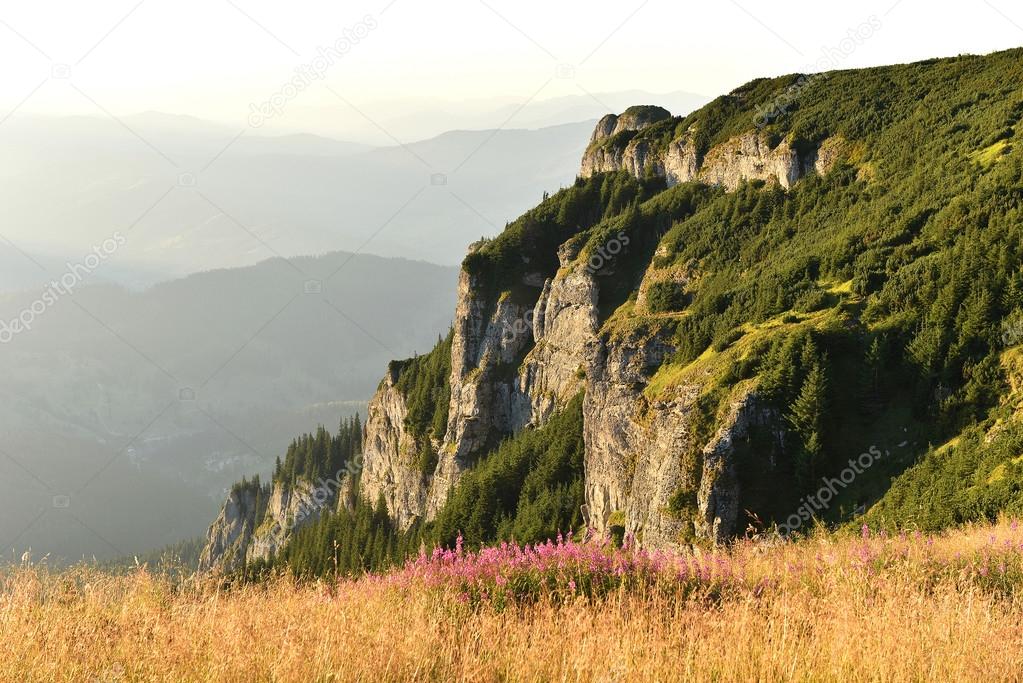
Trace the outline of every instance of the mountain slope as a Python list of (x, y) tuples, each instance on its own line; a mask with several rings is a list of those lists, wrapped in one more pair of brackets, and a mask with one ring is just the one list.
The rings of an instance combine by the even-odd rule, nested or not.
[[(814, 517), (838, 524), (864, 510), (899, 527), (921, 523), (914, 506), (893, 504), (903, 481), (915, 480), (925, 498), (931, 486), (912, 464), (934, 460), (927, 447), (967, 434), (980, 455), (958, 459), (960, 473), (1004, 465), (993, 477), (1001, 495), (936, 524), (991, 515), (1018, 502), (1013, 448), (984, 449), (1015, 430), (1015, 348), (1023, 336), (1002, 334), (1023, 312), (1023, 162), (1017, 144), (1023, 132), (1023, 50), (879, 68), (756, 80), (682, 118), (655, 107), (635, 107), (599, 122), (585, 151), (578, 181), (519, 218), (494, 240), (474, 244), (462, 265), (447, 381), (422, 375), (422, 386), (401, 389), (392, 374), (371, 402), (359, 495), (384, 504), (406, 546), (449, 540), (436, 523), (463, 494), (459, 483), (507, 437), (514, 443), (565, 410), (581, 390), (586, 523), (598, 530), (632, 534), (650, 547), (724, 539), (766, 523), (797, 532)], [(407, 396), (433, 388), (439, 403), (448, 397), (446, 429), (409, 435)], [(486, 494), (463, 506), (462, 529), (493, 506)], [(415, 454), (427, 445), (437, 454), (425, 472)], [(948, 468), (936, 479), (962, 489)]]

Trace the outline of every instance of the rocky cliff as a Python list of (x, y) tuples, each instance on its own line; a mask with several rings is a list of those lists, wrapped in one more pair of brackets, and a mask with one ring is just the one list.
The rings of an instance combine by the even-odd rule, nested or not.
[(287, 544), (297, 530), (316, 521), (326, 511), (336, 509), (340, 506), (351, 506), (353, 499), (353, 480), (347, 472), (340, 476), (314, 481), (299, 481), (292, 485), (278, 481), (267, 487), (237, 486), (230, 492), (220, 513), (208, 531), (206, 545), (200, 557), (199, 570), (231, 572), (260, 561), (267, 561)]
[[(641, 279), (637, 308), (606, 321), (600, 307), (602, 285), (615, 281), (614, 259), (606, 253), (597, 257), (581, 234), (556, 246), (556, 268), (536, 270), (527, 255), (517, 259), (515, 278), (504, 288), (493, 288), (479, 275), (463, 269), (459, 279), (451, 345), (447, 428), (427, 443), (409, 431), (407, 397), (399, 387), (397, 370), (389, 372), (370, 401), (359, 481), (360, 493), (368, 501), (382, 499), (400, 530), (435, 517), (463, 473), (503, 437), (541, 426), (583, 389), (586, 515), (589, 525), (602, 533), (618, 526), (650, 545), (668, 546), (699, 538), (722, 540), (736, 532), (739, 495), (733, 454), (751, 422), (769, 422), (772, 416), (759, 408), (754, 387), (746, 387), (729, 397), (728, 408), (712, 419), (713, 430), (698, 427), (710, 379), (696, 372), (674, 379), (651, 394), (649, 384), (675, 352), (670, 329), (621, 332), (643, 307), (650, 284), (669, 276), (650, 265)], [(581, 176), (624, 170), (637, 177), (659, 173), (671, 186), (694, 180), (733, 189), (746, 180), (773, 179), (787, 189), (812, 167), (817, 157), (803, 159), (783, 142), (772, 149), (753, 131), (711, 149), (702, 159), (683, 141), (674, 141), (659, 153), (636, 134), (671, 117), (664, 109), (638, 106), (619, 116), (606, 116), (597, 125), (583, 161)], [(295, 527), (296, 509), (306, 505), (313, 489), (304, 483), (296, 492), (274, 485), (265, 518), (256, 524), (249, 500), (231, 496), (211, 530), (202, 566), (236, 567), (241, 561), (265, 560), (284, 544)], [(421, 455), (426, 445), (436, 452), (436, 462), (424, 472)], [(319, 510), (339, 503), (334, 495), (327, 506), (313, 506), (303, 521), (314, 519)], [(618, 249), (628, 251), (629, 237), (622, 234)]]
[[(711, 429), (700, 429), (696, 423), (705, 419), (699, 404), (712, 379), (693, 372), (650, 394), (649, 383), (675, 352), (668, 326), (657, 333), (620, 334), (601, 322), (599, 302), (602, 279), (614, 279), (613, 268), (596, 270), (582, 241), (572, 238), (557, 248), (558, 270), (547, 278), (523, 264), (518, 298), (507, 291), (490, 293), (465, 270), (460, 277), (454, 329), (449, 420), (435, 471), (423, 480), (410, 473), (408, 450), (400, 455), (405, 436), (400, 420), (401, 400), (386, 381), (372, 401), (387, 419), (370, 419), (364, 478), (369, 476), (368, 491), (383, 491), (391, 513), (403, 526), (419, 515), (428, 520), (435, 515), (459, 477), (496, 438), (541, 425), (583, 388), (585, 392), (586, 498), (590, 525), (602, 532), (618, 525), (652, 545), (670, 545), (696, 538), (722, 540), (735, 533), (739, 517), (739, 485), (733, 456), (738, 443), (745, 439), (750, 425), (777, 423), (777, 415), (759, 405), (754, 386), (742, 386), (726, 399), (722, 413), (711, 417)], [(700, 163), (683, 142), (673, 143), (662, 157), (644, 156), (644, 141), (633, 138), (620, 149), (605, 144), (617, 136), (633, 134), (668, 118), (667, 111), (639, 107), (620, 117), (606, 116), (598, 123), (583, 162), (582, 175), (625, 170), (638, 177), (651, 167), (674, 185), (696, 179), (734, 190), (742, 181), (772, 179), (787, 189), (811, 168), (826, 174), (828, 166), (801, 158), (783, 142), (771, 149), (753, 131), (712, 149)], [(649, 283), (665, 275), (651, 266), (640, 287), (640, 303)]]
[(236, 487), (229, 494), (218, 516), (209, 529), (206, 544), (200, 556), (199, 570), (204, 572), (219, 568), (229, 572), (235, 570), (244, 564), (244, 559), (255, 527), (257, 492), (253, 489)]
[(397, 377), (390, 371), (369, 403), (360, 487), (367, 500), (376, 501), (382, 494), (389, 510), (400, 527), (405, 529), (417, 518), (424, 516), (429, 487), (429, 483), (418, 466), (419, 445), (406, 427), (407, 409), (405, 396), (396, 386)]
[(530, 308), (509, 296), (484, 292), (480, 282), (463, 269), (458, 284), (458, 295), (454, 321), (451, 360), (449, 418), (427, 502), (426, 516), (431, 518), (445, 501), (451, 488), (469, 463), (499, 436), (513, 433), (528, 421), (528, 417), (517, 410), (523, 403), (518, 399), (516, 385), (509, 379), (507, 370), (517, 365), (523, 352), (533, 341), (528, 321), (531, 316)]
[(742, 181), (757, 180), (776, 182), (783, 188), (788, 188), (809, 172), (827, 173), (841, 153), (842, 141), (836, 137), (800, 152), (786, 139), (772, 145), (766, 134), (755, 129), (731, 137), (701, 152), (694, 136), (689, 130), (666, 142), (663, 138), (664, 131), (656, 130), (657, 135), (642, 135), (657, 124), (671, 123), (664, 117), (629, 117), (625, 125), (619, 125), (614, 115), (607, 115), (599, 122), (582, 160), (580, 175), (587, 178), (595, 173), (625, 171), (638, 178), (650, 175), (664, 178), (668, 186), (694, 181), (736, 189)]
[[(756, 79), (683, 118), (656, 107), (635, 107), (597, 122), (576, 180), (507, 226), (499, 235), (471, 246), (460, 273), (452, 333), (424, 362), (412, 359), (394, 364), (372, 400), (358, 479), (362, 498), (383, 502), (403, 542), (449, 542), (470, 525), (479, 544), (521, 533), (536, 538), (581, 519), (599, 531), (630, 535), (649, 547), (721, 541), (763, 523), (795, 528), (826, 513), (831, 521), (849, 521), (921, 455), (918, 444), (941, 443), (992, 411), (1003, 395), (999, 367), (1011, 359), (1023, 303), (1023, 281), (1015, 254), (1023, 104), (1001, 84), (1019, 80), (1020, 50), (1000, 54), (830, 74), (825, 78)], [(296, 512), (288, 491), (273, 489), (267, 502), (233, 491), (210, 534), (204, 567), (272, 554), (263, 526), (291, 524)], [(894, 440), (907, 458), (845, 480), (865, 448)], [(823, 474), (844, 474), (829, 506), (808, 508)], [(572, 442), (546, 453), (536, 442), (552, 443), (552, 424)], [(921, 507), (891, 501), (911, 522)], [(983, 96), (959, 98), (964, 83)]]
[(565, 244), (558, 251), (560, 270), (556, 277), (547, 279), (533, 310), (529, 330), (535, 344), (524, 360), (516, 378), (516, 397), (521, 404), (516, 411), (516, 427), (543, 425), (555, 411), (560, 409), (585, 386), (585, 373), (587, 361), (587, 348), (598, 328), (598, 286), (592, 274), (586, 269), (573, 266), (572, 261), (577, 255), (577, 245)]

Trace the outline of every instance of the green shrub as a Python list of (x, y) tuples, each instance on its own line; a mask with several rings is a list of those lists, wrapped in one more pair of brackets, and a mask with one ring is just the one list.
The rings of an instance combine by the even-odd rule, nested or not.
[(689, 304), (689, 298), (682, 283), (671, 281), (662, 281), (651, 284), (647, 292), (647, 301), (649, 310), (654, 313), (681, 311)]

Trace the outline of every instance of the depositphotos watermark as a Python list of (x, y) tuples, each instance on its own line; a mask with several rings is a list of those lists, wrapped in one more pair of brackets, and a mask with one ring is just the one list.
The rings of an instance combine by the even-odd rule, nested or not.
[(38, 317), (42, 315), (62, 297), (73, 294), (75, 288), (90, 274), (127, 242), (126, 236), (116, 231), (111, 237), (105, 240), (77, 263), (67, 262), (64, 274), (57, 280), (51, 281), (39, 297), (26, 307), (14, 318), (8, 321), (0, 320), (0, 344), (8, 344), (21, 332), (31, 330)]
[(354, 478), (362, 468), (364, 463), (364, 457), (361, 453), (356, 455), (340, 470), (332, 478), (324, 480), (322, 477), (317, 481), (317, 485), (304, 495), (299, 494), (299, 502), (294, 518), (289, 520), (287, 524), (283, 524), (279, 521), (275, 521), (268, 532), (279, 548), (286, 543), (288, 534), (305, 520), (320, 511), (334, 500), (346, 474)]
[(521, 316), (509, 324), (506, 320), (503, 324), (501, 339), (503, 345), (508, 346), (512, 344), (519, 336), (527, 333), (532, 334), (534, 327), (534, 322), (535, 314), (534, 309), (529, 309)]
[(291, 78), (266, 100), (260, 103), (250, 103), (249, 125), (253, 128), (259, 128), (268, 120), (281, 116), (286, 105), (315, 82), (324, 79), (328, 70), (347, 55), (350, 51), (379, 26), (374, 15), (366, 15), (361, 21), (343, 30), (341, 35), (331, 45), (317, 47), (316, 55), (309, 63), (300, 65), (294, 69), (296, 75)]
[(877, 33), (883, 26), (881, 20), (872, 14), (867, 20), (854, 29), (849, 29), (847, 36), (840, 41), (837, 46), (824, 46), (821, 50), (822, 56), (807, 69), (818, 73), (801, 75), (796, 81), (758, 111), (756, 122), (757, 127), (761, 128), (771, 123), (777, 118), (783, 115), (808, 87), (820, 80), (827, 78), (826, 72), (836, 69), (863, 44)]
[(620, 231), (616, 236), (600, 247), (595, 250), (588, 260), (586, 266), (587, 272), (592, 275), (595, 274), (605, 266), (607, 262), (611, 261), (629, 245), (630, 239), (625, 233)]
[(816, 517), (816, 513), (828, 509), (830, 502), (838, 495), (839, 491), (844, 489), (854, 482), (855, 478), (874, 465), (877, 461), (889, 456), (891, 451), (882, 451), (876, 446), (871, 446), (868, 450), (857, 457), (848, 461), (848, 466), (840, 472), (837, 477), (822, 477), (822, 485), (815, 494), (804, 497), (800, 501), (800, 505), (795, 512), (788, 517), (783, 524), (778, 525), (777, 532), (780, 536), (788, 536)]

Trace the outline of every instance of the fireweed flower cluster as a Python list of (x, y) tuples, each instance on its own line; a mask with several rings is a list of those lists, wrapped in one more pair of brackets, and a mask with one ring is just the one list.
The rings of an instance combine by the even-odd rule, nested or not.
[(559, 534), (558, 538), (543, 543), (520, 545), (507, 542), (473, 552), (465, 551), (460, 535), (454, 549), (435, 548), (431, 554), (422, 553), (398, 571), (382, 577), (385, 582), (400, 587), (422, 586), (441, 589), (454, 589), (462, 600), (475, 604), (487, 602), (499, 605), (547, 597), (563, 600), (578, 596), (600, 597), (622, 589), (639, 589), (710, 593), (719, 592), (738, 580), (725, 553), (702, 556), (642, 549), (628, 539), (622, 547), (616, 547), (609, 539), (591, 536), (579, 542)]
[(987, 537), (966, 545), (952, 545), (945, 536), (928, 536), (918, 532), (892, 535), (863, 526), (858, 539), (839, 545), (827, 539), (794, 542), (769, 539), (765, 541), (740, 540), (730, 546), (711, 550), (674, 552), (644, 549), (627, 539), (622, 548), (591, 534), (577, 541), (570, 536), (532, 545), (504, 544), (467, 552), (460, 536), (453, 549), (437, 548), (408, 561), (400, 570), (360, 580), (379, 589), (435, 589), (472, 606), (488, 605), (500, 608), (547, 599), (557, 603), (580, 598), (601, 598), (624, 591), (636, 591), (687, 600), (760, 599), (791, 590), (825, 591), (830, 584), (845, 582), (867, 586), (899, 579), (950, 584), (963, 591), (977, 590), (1017, 600), (1023, 593), (1023, 529), (1015, 521), (995, 527)]

